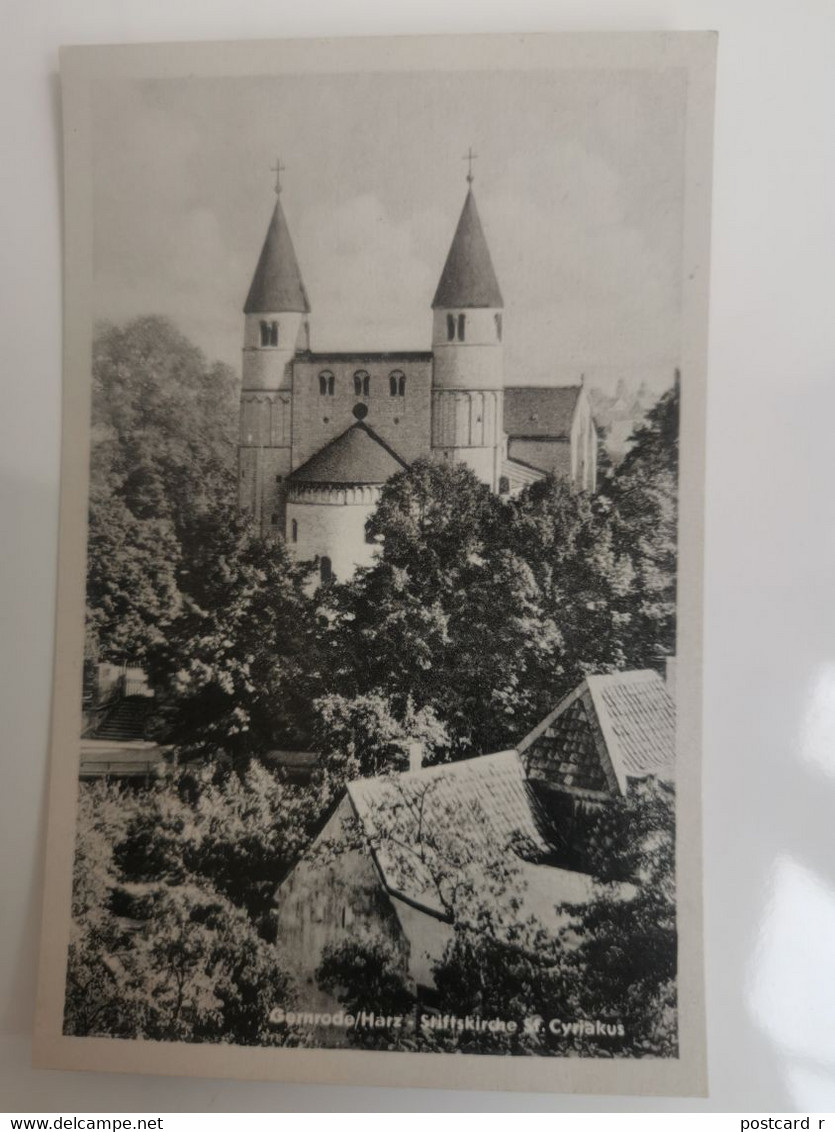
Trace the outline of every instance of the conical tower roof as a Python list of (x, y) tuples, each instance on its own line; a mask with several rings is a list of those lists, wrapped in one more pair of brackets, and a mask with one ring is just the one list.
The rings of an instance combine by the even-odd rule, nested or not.
[(503, 301), (471, 187), (467, 195), (432, 305), (433, 309), (442, 308), (503, 308)]
[(281, 202), (279, 197), (277, 201), (244, 307), (244, 314), (294, 312), (309, 313), (310, 306)]

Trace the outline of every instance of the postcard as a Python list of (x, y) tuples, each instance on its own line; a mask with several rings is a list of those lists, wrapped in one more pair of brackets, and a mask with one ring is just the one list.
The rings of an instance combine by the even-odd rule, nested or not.
[(714, 35), (664, 34), (490, 36), (66, 48), (62, 57), (65, 164), (65, 398), (61, 537), (45, 902), (34, 1056), (37, 1066), (304, 1081), (641, 1094), (701, 1094), (706, 1090), (701, 917), (701, 569)]

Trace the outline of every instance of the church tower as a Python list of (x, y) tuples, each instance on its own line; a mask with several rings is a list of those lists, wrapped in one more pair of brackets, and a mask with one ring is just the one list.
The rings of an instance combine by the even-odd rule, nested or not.
[(276, 168), (276, 203), (244, 307), (245, 322), (242, 371), (239, 454), (239, 501), (242, 511), (248, 512), (262, 533), (285, 534), (287, 479), (291, 470), (291, 441), (293, 362), (298, 352), (309, 350), (309, 303), (281, 202), (280, 162)]
[(473, 174), (470, 167), (467, 195), (432, 305), (433, 309), (433, 368), (431, 442), (433, 456), (442, 460), (466, 463), (493, 491), (498, 491), (504, 454), (502, 317), (503, 301), (472, 191)]

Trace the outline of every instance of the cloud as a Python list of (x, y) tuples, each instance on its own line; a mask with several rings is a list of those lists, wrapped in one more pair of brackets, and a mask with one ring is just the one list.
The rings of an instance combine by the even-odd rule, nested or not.
[(428, 348), (431, 338), (431, 300), (440, 270), (430, 263), (426, 255), (427, 233), (437, 226), (439, 218), (425, 212), (416, 212), (406, 221), (395, 221), (377, 195), (366, 193), (343, 201), (335, 207), (322, 205), (306, 210), (294, 240), (313, 308), (312, 327), (315, 348), (342, 350)]

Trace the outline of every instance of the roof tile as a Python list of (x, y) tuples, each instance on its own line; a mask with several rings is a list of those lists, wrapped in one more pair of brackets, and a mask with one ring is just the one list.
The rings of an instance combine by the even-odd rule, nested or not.
[(587, 681), (615, 770), (620, 781), (625, 777), (643, 777), (651, 774), (672, 777), (675, 758), (676, 714), (675, 704), (662, 677), (652, 669), (590, 676)]
[(540, 387), (505, 387), (504, 394), (503, 421), (505, 431), (509, 437), (536, 437), (563, 438), (569, 437), (577, 401), (582, 390), (582, 385), (570, 386)]
[[(354, 780), (347, 788), (358, 817), (372, 841), (377, 843), (376, 858), (386, 887), (395, 894), (437, 912), (442, 911), (437, 890), (437, 877), (444, 867), (434, 868), (442, 853), (456, 855), (460, 847), (471, 860), (459, 865), (478, 867), (479, 861), (499, 852), (512, 851), (520, 858), (535, 859), (549, 855), (550, 847), (543, 835), (543, 816), (527, 782), (519, 755), (513, 750), (391, 776)], [(436, 838), (440, 830), (451, 845)], [(396, 828), (396, 839), (391, 835), (393, 824)]]
[(294, 312), (309, 313), (310, 305), (283, 210), (279, 198), (276, 204), (244, 307), (244, 314)]
[(362, 421), (358, 421), (339, 436), (327, 444), (291, 474), (292, 483), (325, 484), (383, 484), (393, 475), (408, 467), (407, 463), (372, 429)]
[(432, 308), (503, 308), (503, 301), (472, 190), (468, 190), (465, 202), (433, 301)]

